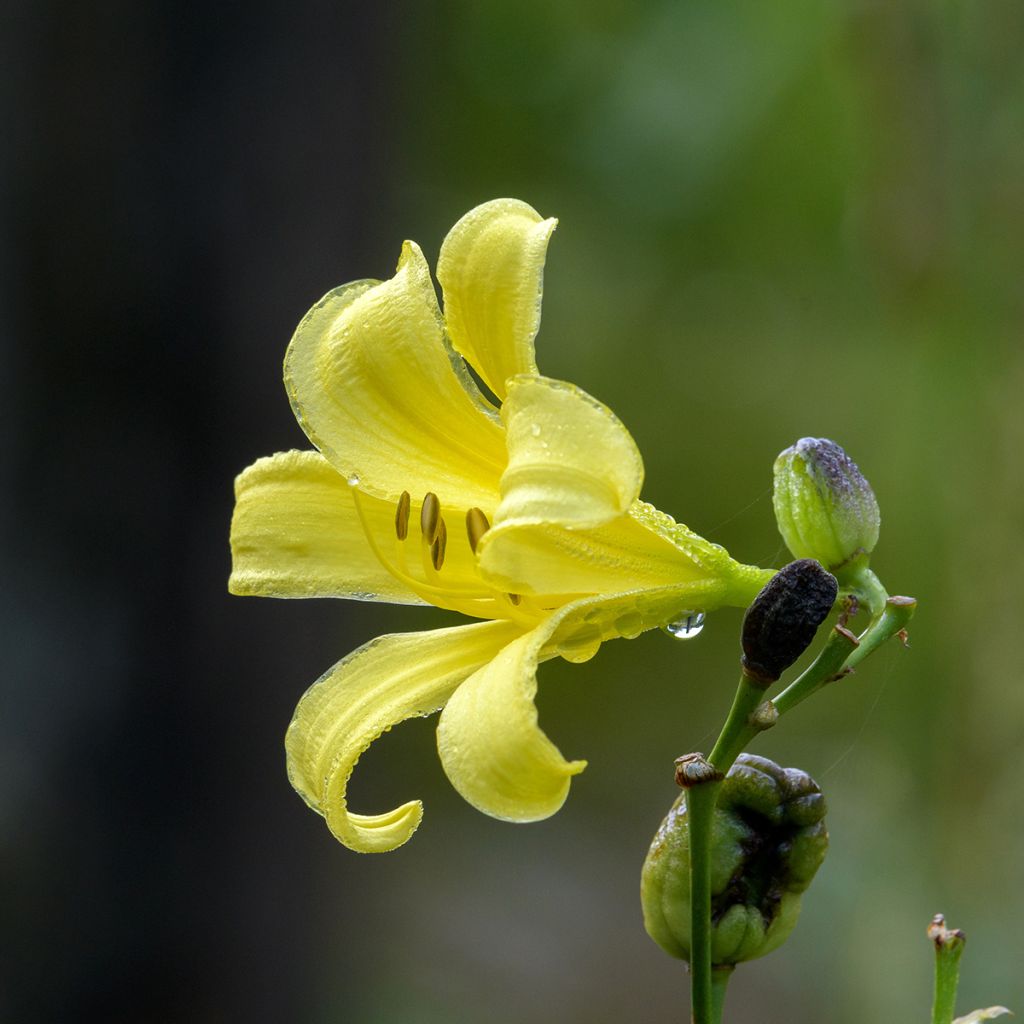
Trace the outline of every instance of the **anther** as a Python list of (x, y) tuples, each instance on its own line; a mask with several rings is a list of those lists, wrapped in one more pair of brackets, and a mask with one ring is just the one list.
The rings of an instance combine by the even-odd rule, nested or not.
[(439, 571), (443, 565), (445, 554), (447, 538), (447, 529), (443, 517), (438, 520), (439, 525), (437, 535), (431, 547), (431, 558), (434, 569)]
[(398, 540), (403, 541), (407, 538), (411, 499), (408, 491), (403, 491), (398, 502), (395, 517), (395, 529)]
[(422, 534), (428, 544), (433, 544), (437, 538), (441, 516), (441, 506), (436, 494), (429, 491), (424, 497), (420, 520)]
[(471, 507), (466, 514), (466, 522), (467, 534), (471, 550), (475, 553), (482, 537), (491, 526), (484, 512), (479, 507)]

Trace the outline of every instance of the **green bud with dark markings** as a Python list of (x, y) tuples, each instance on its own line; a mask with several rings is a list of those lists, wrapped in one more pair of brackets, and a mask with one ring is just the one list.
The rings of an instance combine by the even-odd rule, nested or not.
[[(796, 924), (802, 896), (826, 856), (825, 798), (811, 777), (798, 769), (784, 769), (764, 757), (741, 754), (722, 784), (714, 814), (711, 844), (712, 876), (712, 960), (717, 965), (733, 964), (762, 956), (783, 944)], [(687, 798), (685, 789), (669, 812), (653, 840), (642, 871), (641, 895), (645, 926), (650, 936), (670, 955), (689, 961), (691, 936), (690, 857)]]
[(804, 438), (782, 452), (775, 460), (773, 502), (778, 527), (787, 546), (795, 557), (816, 559), (843, 583), (866, 565), (879, 537), (880, 513), (877, 501), (870, 485), (854, 462), (837, 443), (823, 438)]

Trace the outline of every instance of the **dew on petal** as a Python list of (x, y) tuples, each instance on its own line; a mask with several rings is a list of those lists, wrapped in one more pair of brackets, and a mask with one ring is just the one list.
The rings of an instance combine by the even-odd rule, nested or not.
[(639, 636), (644, 630), (644, 621), (642, 616), (636, 612), (631, 612), (622, 615), (617, 618), (614, 623), (614, 627), (617, 633), (624, 638), (629, 639), (633, 639)]
[(582, 627), (558, 644), (557, 653), (564, 659), (572, 663), (579, 664), (590, 660), (596, 655), (601, 645), (602, 639), (601, 630), (595, 626), (591, 625)]
[(683, 640), (691, 639), (700, 634), (704, 627), (705, 619), (705, 613), (701, 611), (687, 611), (680, 614), (680, 616), (665, 624), (661, 628), (668, 635), (676, 639)]

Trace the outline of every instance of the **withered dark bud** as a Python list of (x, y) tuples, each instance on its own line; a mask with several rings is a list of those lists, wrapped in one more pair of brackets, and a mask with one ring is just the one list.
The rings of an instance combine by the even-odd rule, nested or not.
[(818, 628), (830, 612), (838, 594), (837, 580), (817, 562), (811, 559), (800, 559), (784, 567), (764, 587), (747, 610), (742, 627), (743, 668), (747, 677), (767, 685), (777, 680), (785, 669), (795, 662), (811, 643)]

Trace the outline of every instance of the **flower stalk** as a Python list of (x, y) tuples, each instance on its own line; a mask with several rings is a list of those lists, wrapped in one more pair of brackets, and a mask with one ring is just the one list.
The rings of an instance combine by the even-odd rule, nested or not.
[(731, 969), (723, 975), (712, 959), (711, 890), (711, 856), (712, 822), (723, 780), (750, 739), (773, 724), (772, 717), (758, 714), (764, 702), (765, 686), (744, 672), (739, 681), (731, 709), (713, 750), (704, 764), (708, 768), (688, 786), (688, 797), (691, 861), (691, 999), (694, 1024), (716, 1024), (720, 1021), (726, 986)]
[[(812, 664), (773, 700), (765, 700), (765, 692), (810, 644), (818, 627), (832, 609), (838, 590), (836, 581), (814, 561), (803, 559), (788, 565), (765, 587), (746, 614), (743, 631), (743, 670), (728, 717), (708, 758), (692, 754), (677, 761), (677, 781), (687, 789), (690, 852), (691, 998), (693, 1024), (720, 1024), (727, 977), (713, 961), (712, 883), (712, 845), (714, 816), (724, 779), (752, 739), (829, 682), (843, 677), (886, 641), (902, 634), (917, 605), (912, 598), (888, 597), (859, 637), (837, 622)], [(951, 1024), (952, 1016), (940, 1024)]]
[(964, 932), (959, 929), (949, 929), (942, 914), (937, 914), (929, 925), (927, 933), (934, 945), (936, 955), (934, 993), (932, 1013), (932, 1024), (952, 1024), (955, 1011), (955, 1006), (959, 977), (959, 964), (966, 940)]
[(691, 950), (690, 955), (692, 1016), (694, 1024), (717, 1024), (721, 1019), (724, 990), (715, 998), (711, 944), (711, 828), (721, 780), (698, 783), (688, 792), (688, 804), (691, 850)]

